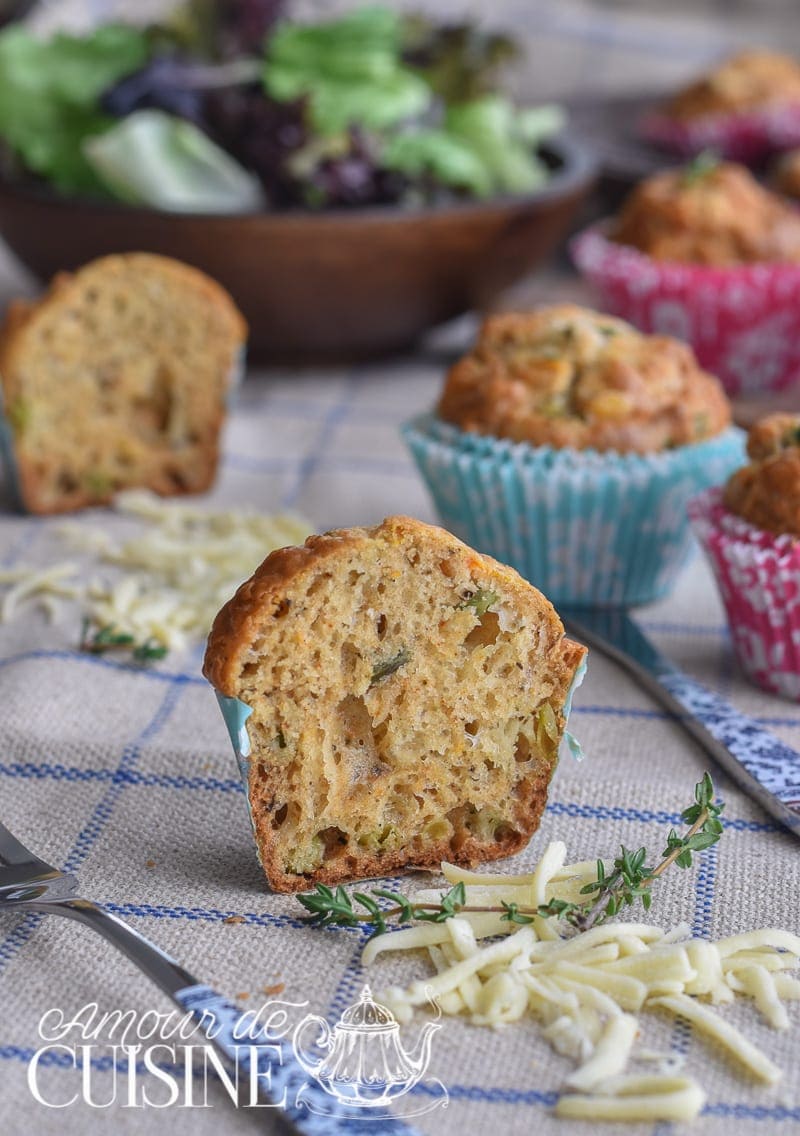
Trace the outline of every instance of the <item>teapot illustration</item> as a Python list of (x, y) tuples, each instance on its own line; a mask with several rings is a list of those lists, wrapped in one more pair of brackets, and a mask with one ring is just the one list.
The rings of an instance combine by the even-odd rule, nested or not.
[[(362, 987), (359, 1001), (347, 1008), (333, 1030), (320, 1015), (308, 1014), (294, 1029), (293, 1046), (296, 1057), (309, 1076), (314, 1078), (326, 1092), (347, 1104), (372, 1108), (385, 1106), (410, 1091), (425, 1073), (429, 1061), (432, 1035), (441, 1027), (437, 1022), (427, 1022), (423, 1027), (415, 1052), (406, 1053), (400, 1042), (398, 1023), (388, 1008), (373, 1000), (369, 986)], [(302, 1048), (301, 1035), (311, 1023), (318, 1028), (316, 1043), (326, 1054), (315, 1060)]]

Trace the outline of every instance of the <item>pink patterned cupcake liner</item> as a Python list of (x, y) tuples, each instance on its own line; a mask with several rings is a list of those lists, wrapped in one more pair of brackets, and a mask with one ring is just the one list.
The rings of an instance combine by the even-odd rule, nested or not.
[(777, 536), (752, 525), (726, 508), (720, 488), (705, 491), (690, 501), (688, 509), (692, 527), (713, 568), (727, 613), (735, 653), (743, 670), (751, 680), (765, 690), (800, 702), (800, 539), (787, 535)]
[(643, 331), (674, 336), (691, 344), (702, 367), (719, 377), (730, 396), (751, 395), (780, 391), (800, 382), (800, 264), (782, 263), (718, 267), (655, 260), (635, 248), (614, 242), (606, 236), (608, 222), (601, 222), (579, 233), (569, 245), (574, 264), (598, 292), (602, 308), (629, 321)]
[(800, 104), (791, 103), (728, 114), (706, 115), (689, 121), (672, 118), (664, 113), (653, 112), (642, 119), (638, 127), (640, 135), (651, 143), (682, 157), (691, 157), (705, 150), (713, 150), (722, 157), (750, 164), (760, 163), (772, 153), (800, 145)]

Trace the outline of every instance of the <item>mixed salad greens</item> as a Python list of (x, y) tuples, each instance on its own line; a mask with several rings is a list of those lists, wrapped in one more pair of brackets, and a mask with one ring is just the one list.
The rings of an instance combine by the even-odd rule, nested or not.
[(443, 25), (380, 7), (359, 8), (330, 21), (302, 24), (287, 20), (284, 0), (191, 0), (164, 24), (146, 28), (107, 24), (83, 36), (59, 34), (42, 41), (20, 24), (0, 32), (0, 157), (6, 176), (48, 183), (64, 195), (92, 196), (178, 211), (219, 212), (340, 208), (529, 192), (548, 180), (548, 167), (537, 155), (537, 147), (564, 125), (559, 107), (517, 108), (495, 87), (498, 69), (518, 54), (512, 39), (465, 24)]

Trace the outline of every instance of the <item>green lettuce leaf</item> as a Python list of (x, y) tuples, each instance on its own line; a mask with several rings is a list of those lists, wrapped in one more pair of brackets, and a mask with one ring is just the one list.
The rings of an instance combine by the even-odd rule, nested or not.
[(0, 34), (0, 135), (30, 171), (46, 177), (65, 192), (96, 191), (98, 182), (81, 149), (83, 139), (104, 130), (114, 121), (100, 112), (98, 105), (99, 95), (113, 82), (144, 64), (149, 50), (144, 32), (124, 25), (107, 25), (82, 38), (59, 34), (47, 40), (37, 39), (24, 28), (14, 24)]
[(264, 208), (265, 202), (260, 182), (191, 123), (161, 111), (148, 109), (135, 112), (101, 135), (86, 139), (83, 144), (84, 153), (94, 172), (113, 195), (126, 202), (174, 212), (227, 213), (256, 211)]
[(269, 40), (264, 71), (264, 86), (269, 95), (279, 101), (288, 101), (307, 95), (312, 125), (323, 134), (334, 134), (354, 125), (379, 130), (421, 113), (431, 102), (431, 92), (425, 81), (401, 63), (401, 24), (397, 13), (385, 8), (364, 8), (348, 13), (337, 20), (307, 25), (285, 24), (278, 27)]
[(491, 95), (447, 108), (445, 121), (448, 132), (471, 148), (483, 163), (492, 181), (493, 193), (527, 193), (539, 187), (548, 179), (547, 167), (536, 157), (534, 139), (519, 128), (520, 112), (510, 101), (498, 95)]
[(504, 193), (525, 193), (536, 189), (546, 181), (549, 175), (547, 168), (536, 156), (536, 146), (563, 127), (564, 116), (559, 107), (546, 106), (520, 110), (502, 96), (492, 95), (447, 108), (443, 127), (436, 129), (408, 129), (387, 140), (381, 153), (381, 163), (412, 178), (428, 173), (445, 186), (467, 191), (481, 198)]
[(381, 154), (381, 164), (388, 168), (405, 174), (412, 179), (428, 174), (441, 184), (458, 189), (465, 190), (479, 197), (485, 197), (491, 194), (493, 186), (490, 174), (482, 160), (469, 145), (442, 129), (420, 129), (400, 133), (389, 139)]

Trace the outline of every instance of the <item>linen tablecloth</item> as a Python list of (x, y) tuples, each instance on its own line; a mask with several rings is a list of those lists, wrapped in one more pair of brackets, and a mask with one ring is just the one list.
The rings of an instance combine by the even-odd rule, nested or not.
[[(335, 1022), (363, 985), (358, 932), (305, 928), (296, 899), (269, 894), (255, 858), (243, 793), (213, 693), (200, 675), (201, 646), (144, 670), (77, 652), (78, 616), (52, 624), (28, 609), (0, 629), (0, 817), (40, 855), (79, 874), (82, 891), (122, 916), (217, 989), (255, 1007), (272, 995), (302, 1003)], [(397, 433), (402, 420), (432, 405), (443, 369), (435, 357), (421, 356), (343, 370), (249, 374), (228, 426), (221, 475), (208, 505), (298, 509), (319, 529), (377, 520), (396, 511), (433, 521), (432, 507)], [(118, 1132), (145, 1134), (165, 1124), (174, 1135), (276, 1131), (275, 1118), (267, 1112), (238, 1109), (212, 1084), (206, 1108), (126, 1108), (124, 1078), (114, 1088), (112, 1062), (103, 1051), (90, 1055), (92, 1107), (81, 1098), (61, 1109), (35, 1103), (26, 1081), (30, 1058), (44, 1043), (36, 1031), (42, 1015), (53, 1006), (71, 1014), (92, 1001), (103, 1010), (168, 1011), (171, 1004), (121, 956), (90, 931), (57, 918), (0, 916), (0, 1132), (91, 1136), (112, 1122)], [(614, 854), (620, 843), (659, 851), (709, 761), (618, 669), (594, 653), (571, 722), (588, 755), (583, 765), (563, 757), (553, 784), (547, 813), (528, 850), (500, 868), (518, 871), (536, 860), (549, 840), (564, 839), (571, 860)], [(725, 836), (690, 872), (671, 871), (658, 887), (651, 918), (665, 927), (686, 919), (698, 936), (715, 936), (769, 924), (799, 930), (800, 846), (714, 769), (726, 806)], [(578, 1133), (584, 1125), (555, 1120), (549, 1111), (570, 1063), (552, 1053), (532, 1022), (492, 1031), (447, 1018), (434, 1040), (428, 1073), (446, 1086), (450, 1104), (415, 1118), (423, 1132)], [(666, 1017), (644, 1013), (645, 1044), (681, 1053), (708, 1092), (708, 1107), (693, 1129), (701, 1134), (773, 1133), (799, 1124), (800, 1014), (791, 1005), (792, 1030), (780, 1034), (765, 1027), (750, 1002), (723, 1010), (785, 1070), (784, 1082), (773, 1091), (753, 1084), (724, 1055)], [(675, 662), (800, 748), (800, 709), (747, 686), (736, 671), (723, 615), (709, 572), (697, 553), (670, 599), (636, 613), (643, 627)], [(56, 520), (18, 517), (4, 500), (0, 523), (0, 560), (3, 566), (43, 565), (65, 557)], [(56, 1054), (40, 1067), (40, 1092), (53, 1103), (65, 1102), (81, 1089), (67, 1054)], [(390, 961), (369, 970), (373, 990), (385, 985), (403, 968)], [(666, 1125), (611, 1126), (605, 1130), (666, 1133)], [(116, 520), (94, 512), (79, 523), (113, 528)], [(423, 1015), (402, 1031), (410, 1048)], [(392, 1129), (364, 1121), (364, 1133)]]

